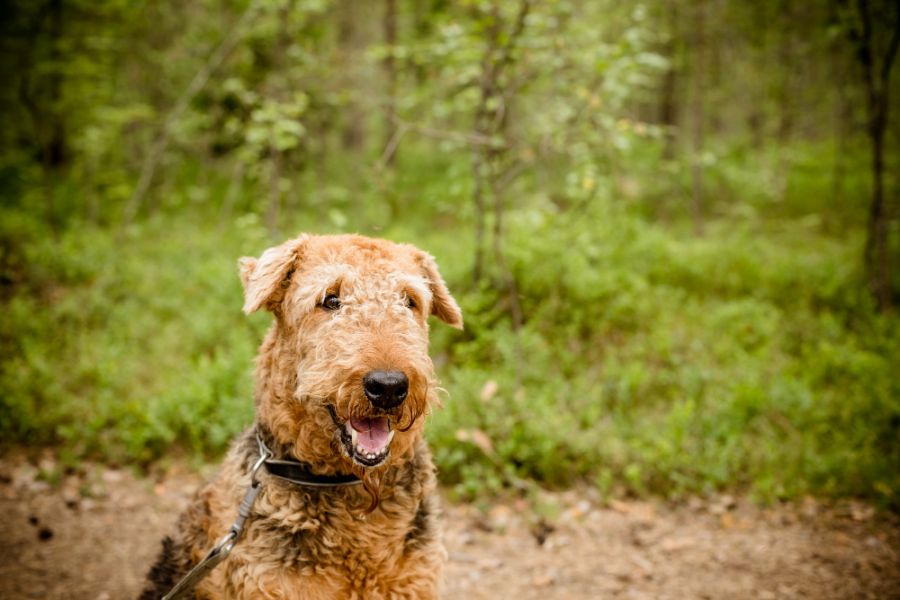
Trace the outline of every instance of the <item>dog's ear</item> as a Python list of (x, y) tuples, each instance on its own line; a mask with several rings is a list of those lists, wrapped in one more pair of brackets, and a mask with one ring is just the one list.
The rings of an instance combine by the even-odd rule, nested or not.
[(269, 308), (272, 300), (279, 296), (283, 283), (287, 281), (296, 266), (303, 246), (309, 236), (302, 235), (280, 245), (267, 249), (258, 259), (251, 257), (244, 257), (239, 260), (239, 268), (240, 276), (244, 289), (245, 300), (243, 310), (247, 315), (264, 307)]
[(459, 329), (463, 329), (463, 319), (461, 310), (455, 300), (451, 295), (443, 279), (440, 274), (435, 260), (430, 254), (419, 251), (419, 262), (423, 271), (429, 287), (432, 293), (431, 314), (453, 327)]

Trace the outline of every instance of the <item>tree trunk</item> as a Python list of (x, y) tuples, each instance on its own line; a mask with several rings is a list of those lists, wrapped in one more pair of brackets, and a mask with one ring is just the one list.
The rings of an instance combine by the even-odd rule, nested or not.
[[(889, 250), (889, 224), (890, 216), (885, 203), (883, 182), (885, 134), (888, 123), (889, 95), (891, 69), (900, 44), (900, 7), (888, 4), (888, 10), (893, 9), (893, 28), (889, 24), (888, 15), (872, 15), (869, 0), (858, 0), (857, 7), (861, 30), (853, 36), (857, 44), (858, 56), (863, 72), (867, 97), (868, 119), (868, 129), (872, 150), (871, 172), (872, 176), (872, 197), (870, 205), (864, 259), (870, 288), (881, 312), (890, 311), (892, 302), (892, 291)], [(889, 34), (885, 53), (879, 62), (872, 28), (887, 24)]]
[(64, 165), (68, 158), (67, 140), (64, 115), (61, 107), (63, 91), (63, 72), (60, 66), (63, 59), (61, 52), (64, 20), (62, 0), (52, 0), (49, 5), (50, 35), (52, 41), (51, 54), (52, 71), (49, 76), (49, 94), (50, 98), (48, 116), (50, 121), (48, 136), (43, 151), (43, 164), (49, 170), (54, 170)]
[(355, 153), (365, 145), (365, 112), (359, 100), (360, 94), (356, 93), (360, 85), (359, 71), (356, 66), (359, 56), (360, 34), (358, 24), (358, 16), (356, 11), (362, 8), (352, 0), (345, 0), (338, 5), (338, 44), (340, 49), (342, 76), (345, 80), (343, 84), (346, 90), (351, 91), (344, 113), (346, 117), (345, 123), (340, 136), (342, 149)]
[(694, 232), (698, 235), (702, 233), (702, 219), (704, 199), (703, 149), (704, 145), (704, 107), (706, 55), (705, 14), (705, 4), (704, 0), (698, 0), (695, 6), (694, 69), (693, 77), (694, 81), (692, 116), (692, 192), (691, 213)]
[[(385, 0), (385, 11), (383, 24), (384, 32), (384, 40), (387, 51), (383, 63), (386, 81), (386, 99), (384, 111), (385, 133), (383, 148), (387, 148), (396, 142), (395, 138), (398, 134), (398, 127), (396, 123), (396, 87), (397, 75), (394, 54), (397, 38), (397, 7), (396, 0)], [(396, 153), (396, 146), (393, 151), (386, 155), (385, 166), (389, 167), (393, 164)]]
[(889, 238), (888, 215), (885, 208), (883, 183), (884, 161), (884, 143), (887, 111), (886, 100), (887, 91), (883, 89), (883, 93), (873, 100), (876, 105), (870, 128), (870, 137), (872, 144), (872, 167), (873, 193), (869, 211), (868, 232), (865, 253), (865, 258), (870, 278), (870, 284), (880, 311), (885, 312), (891, 308), (891, 277), (889, 255)]
[(484, 167), (479, 149), (475, 148), (472, 153), (473, 197), (475, 205), (475, 247), (472, 272), (473, 283), (477, 285), (483, 277), (486, 221), (486, 205), (484, 197), (483, 173)]
[(778, 8), (782, 23), (779, 28), (784, 34), (776, 38), (778, 42), (776, 55), (778, 63), (779, 80), (777, 91), (778, 117), (777, 137), (780, 151), (790, 142), (794, 130), (793, 91), (794, 64), (795, 60), (794, 41), (791, 26), (795, 19), (793, 3), (789, 0), (782, 0)]
[(664, 128), (664, 143), (662, 155), (664, 159), (671, 160), (675, 154), (675, 147), (677, 110), (675, 97), (676, 83), (676, 72), (674, 66), (670, 64), (669, 68), (664, 75), (659, 112), (659, 122)]
[(282, 169), (282, 153), (273, 147), (269, 158), (270, 168), (270, 179), (269, 183), (270, 191), (270, 199), (266, 215), (266, 224), (272, 238), (276, 239), (280, 237), (279, 224), (282, 205), (281, 175)]
[(678, 74), (677, 70), (678, 52), (678, 43), (675, 38), (680, 32), (676, 2), (672, 1), (668, 3), (669, 38), (664, 47), (664, 52), (669, 61), (669, 66), (663, 77), (658, 118), (660, 123), (664, 128), (664, 143), (662, 155), (664, 159), (671, 160), (675, 155), (676, 137), (678, 117)]

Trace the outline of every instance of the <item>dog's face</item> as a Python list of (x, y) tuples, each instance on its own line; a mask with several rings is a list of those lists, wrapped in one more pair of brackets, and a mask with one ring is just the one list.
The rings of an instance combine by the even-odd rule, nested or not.
[(462, 328), (461, 313), (438, 272), (433, 257), (411, 246), (357, 236), (302, 236), (266, 251), (259, 259), (241, 259), (241, 276), (245, 287), (245, 313), (267, 307), (277, 319), (262, 349), (258, 366), (260, 419), (285, 441), (303, 449), (308, 458), (320, 464), (340, 464), (364, 475), (404, 456), (422, 432), (424, 414), (437, 399), (432, 363), (428, 355), (428, 316), (433, 315), (455, 327)]

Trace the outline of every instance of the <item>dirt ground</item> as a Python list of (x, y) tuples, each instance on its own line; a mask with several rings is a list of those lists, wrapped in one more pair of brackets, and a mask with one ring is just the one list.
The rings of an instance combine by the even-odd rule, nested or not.
[[(826, 507), (810, 498), (798, 504), (763, 509), (727, 496), (672, 505), (659, 502), (602, 502), (589, 489), (544, 495), (533, 503), (515, 499), (479, 507), (445, 503), (445, 539), (450, 558), (445, 577), (443, 599), (577, 599), (614, 598), (653, 599), (900, 598), (900, 524), (896, 516), (880, 515), (865, 505), (851, 502)], [(80, 600), (108, 600), (134, 597), (164, 535), (203, 478), (176, 465), (162, 477), (139, 479), (127, 471), (87, 465), (83, 473), (63, 475), (51, 486), (37, 474), (56, 470), (49, 458), (35, 467), (22, 458), (0, 458), (0, 512), (3, 516), (5, 543), (0, 544), (0, 599), (34, 598)]]

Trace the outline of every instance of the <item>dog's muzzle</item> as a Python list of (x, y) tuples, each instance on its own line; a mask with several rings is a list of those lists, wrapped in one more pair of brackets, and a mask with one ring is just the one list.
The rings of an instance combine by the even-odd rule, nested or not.
[(334, 408), (329, 405), (329, 411), (337, 429), (344, 452), (350, 458), (356, 463), (364, 467), (373, 467), (378, 466), (385, 462), (390, 452), (390, 444), (396, 432), (391, 428), (390, 419), (386, 416), (379, 416), (364, 418), (351, 418), (344, 422), (339, 419)]

